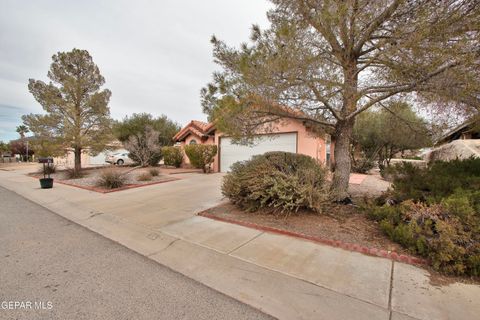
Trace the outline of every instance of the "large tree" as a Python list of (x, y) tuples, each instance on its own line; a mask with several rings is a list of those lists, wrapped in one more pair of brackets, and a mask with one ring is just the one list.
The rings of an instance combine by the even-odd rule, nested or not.
[(421, 118), (413, 111), (411, 106), (407, 103), (399, 101), (394, 101), (387, 104), (381, 104), (381, 108), (377, 110), (368, 110), (360, 114), (357, 118), (352, 135), (352, 163), (360, 172), (363, 167), (373, 163), (374, 160), (378, 160), (379, 165), (389, 165), (391, 160), (395, 154), (408, 150), (414, 150), (430, 146), (432, 143), (430, 127), (425, 120)]
[(148, 165), (157, 165), (162, 158), (161, 147), (166, 146), (171, 146), (173, 143), (173, 137), (180, 129), (179, 125), (164, 115), (155, 117), (147, 113), (136, 113), (130, 116), (126, 116), (122, 121), (116, 121), (113, 127), (114, 136), (124, 144), (126, 149), (130, 151), (129, 157), (142, 166)]
[(275, 6), (267, 13), (271, 26), (265, 31), (254, 25), (250, 44), (242, 44), (240, 48), (231, 47), (213, 37), (215, 60), (224, 70), (214, 73), (213, 80), (201, 93), (204, 110), (219, 127), (235, 136), (249, 135), (259, 129), (274, 128), (275, 124), (287, 118), (299, 119), (319, 133), (330, 133), (335, 141), (334, 157), (336, 165), (332, 183), (332, 189), (336, 201), (346, 200), (351, 164), (349, 150), (356, 117), (363, 112), (399, 95), (411, 95), (422, 96), (433, 101), (438, 98), (474, 106), (479, 106), (479, 51), (480, 3), (475, 0), (338, 0), (270, 0)]
[(20, 125), (16, 127), (16, 132), (20, 134), (21, 139), (24, 139), (26, 134), (30, 131), (26, 125)]
[(161, 146), (169, 146), (173, 144), (173, 137), (181, 128), (177, 123), (171, 120), (165, 115), (157, 117), (147, 113), (135, 113), (130, 116), (126, 116), (122, 121), (117, 121), (113, 126), (113, 131), (116, 138), (122, 142), (125, 142), (129, 140), (130, 136), (134, 135), (143, 134), (145, 131), (146, 127), (150, 127), (159, 133), (158, 139)]
[(28, 86), (29, 90), (37, 101), (41, 104), (46, 114), (30, 114), (22, 117), (23, 121), (27, 125), (37, 138), (46, 139), (55, 143), (60, 143), (65, 148), (72, 148), (75, 156), (75, 171), (81, 171), (81, 153), (86, 149), (92, 153), (96, 153), (104, 149), (107, 143), (111, 141), (111, 124), (110, 111), (108, 105), (111, 93), (108, 89), (100, 90), (105, 81), (89, 53), (85, 50), (74, 49), (69, 52), (59, 52), (53, 56), (48, 76), (51, 80), (48, 84), (39, 80), (30, 79)]

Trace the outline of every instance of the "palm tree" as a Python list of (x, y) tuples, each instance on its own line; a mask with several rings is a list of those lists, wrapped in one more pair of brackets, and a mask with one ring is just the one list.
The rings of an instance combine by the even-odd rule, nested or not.
[(20, 134), (21, 139), (24, 139), (25, 138), (25, 134), (29, 132), (30, 131), (27, 126), (23, 125), (19, 125), (18, 127), (17, 125), (16, 132)]

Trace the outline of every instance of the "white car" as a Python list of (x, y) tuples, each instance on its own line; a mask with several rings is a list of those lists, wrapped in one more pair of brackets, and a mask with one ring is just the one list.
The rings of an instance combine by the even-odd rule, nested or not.
[(110, 155), (107, 155), (105, 162), (112, 164), (122, 165), (127, 164), (131, 164), (134, 162), (128, 157), (129, 153), (127, 152), (121, 152), (119, 153), (114, 153)]

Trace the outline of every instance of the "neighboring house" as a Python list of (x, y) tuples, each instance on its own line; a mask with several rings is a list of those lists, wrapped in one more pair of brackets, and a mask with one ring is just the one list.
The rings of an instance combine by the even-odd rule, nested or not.
[[(84, 149), (82, 152), (81, 159), (82, 167), (94, 166), (105, 165), (109, 164), (105, 161), (107, 156), (114, 153), (123, 152), (127, 152), (119, 141), (114, 141), (108, 144), (106, 150), (103, 151), (96, 155), (91, 155), (88, 149)], [(67, 148), (64, 156), (54, 158), (54, 162), (59, 165), (66, 167), (74, 167), (74, 152), (72, 148)]]
[(451, 130), (441, 137), (435, 144), (437, 146), (457, 140), (476, 139), (480, 139), (480, 119), (477, 118), (466, 121), (460, 125)]
[[(174, 136), (174, 140), (178, 145), (195, 144), (212, 144), (217, 145), (218, 151), (213, 164), (213, 172), (227, 172), (233, 163), (249, 159), (254, 155), (261, 154), (271, 151), (282, 151), (303, 154), (310, 156), (323, 164), (328, 164), (333, 156), (332, 146), (328, 135), (324, 138), (319, 137), (309, 130), (301, 121), (292, 119), (287, 119), (277, 124), (275, 132), (260, 132), (255, 136), (253, 145), (240, 145), (232, 143), (232, 139), (216, 129), (214, 124), (193, 120), (183, 128)], [(184, 160), (185, 165), (189, 163), (188, 159), (185, 155)]]
[(437, 160), (448, 161), (456, 159), (466, 159), (472, 157), (480, 157), (480, 120), (477, 118), (465, 122), (453, 129), (443, 136), (435, 143), (435, 148), (427, 156), (427, 161), (435, 161)]

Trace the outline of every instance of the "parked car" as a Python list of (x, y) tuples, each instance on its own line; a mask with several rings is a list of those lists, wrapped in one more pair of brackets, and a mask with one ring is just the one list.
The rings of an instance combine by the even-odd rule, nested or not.
[(120, 153), (115, 153), (106, 156), (105, 162), (112, 164), (122, 165), (127, 164), (131, 164), (133, 163), (132, 159), (129, 158), (129, 153), (127, 152), (122, 152)]

